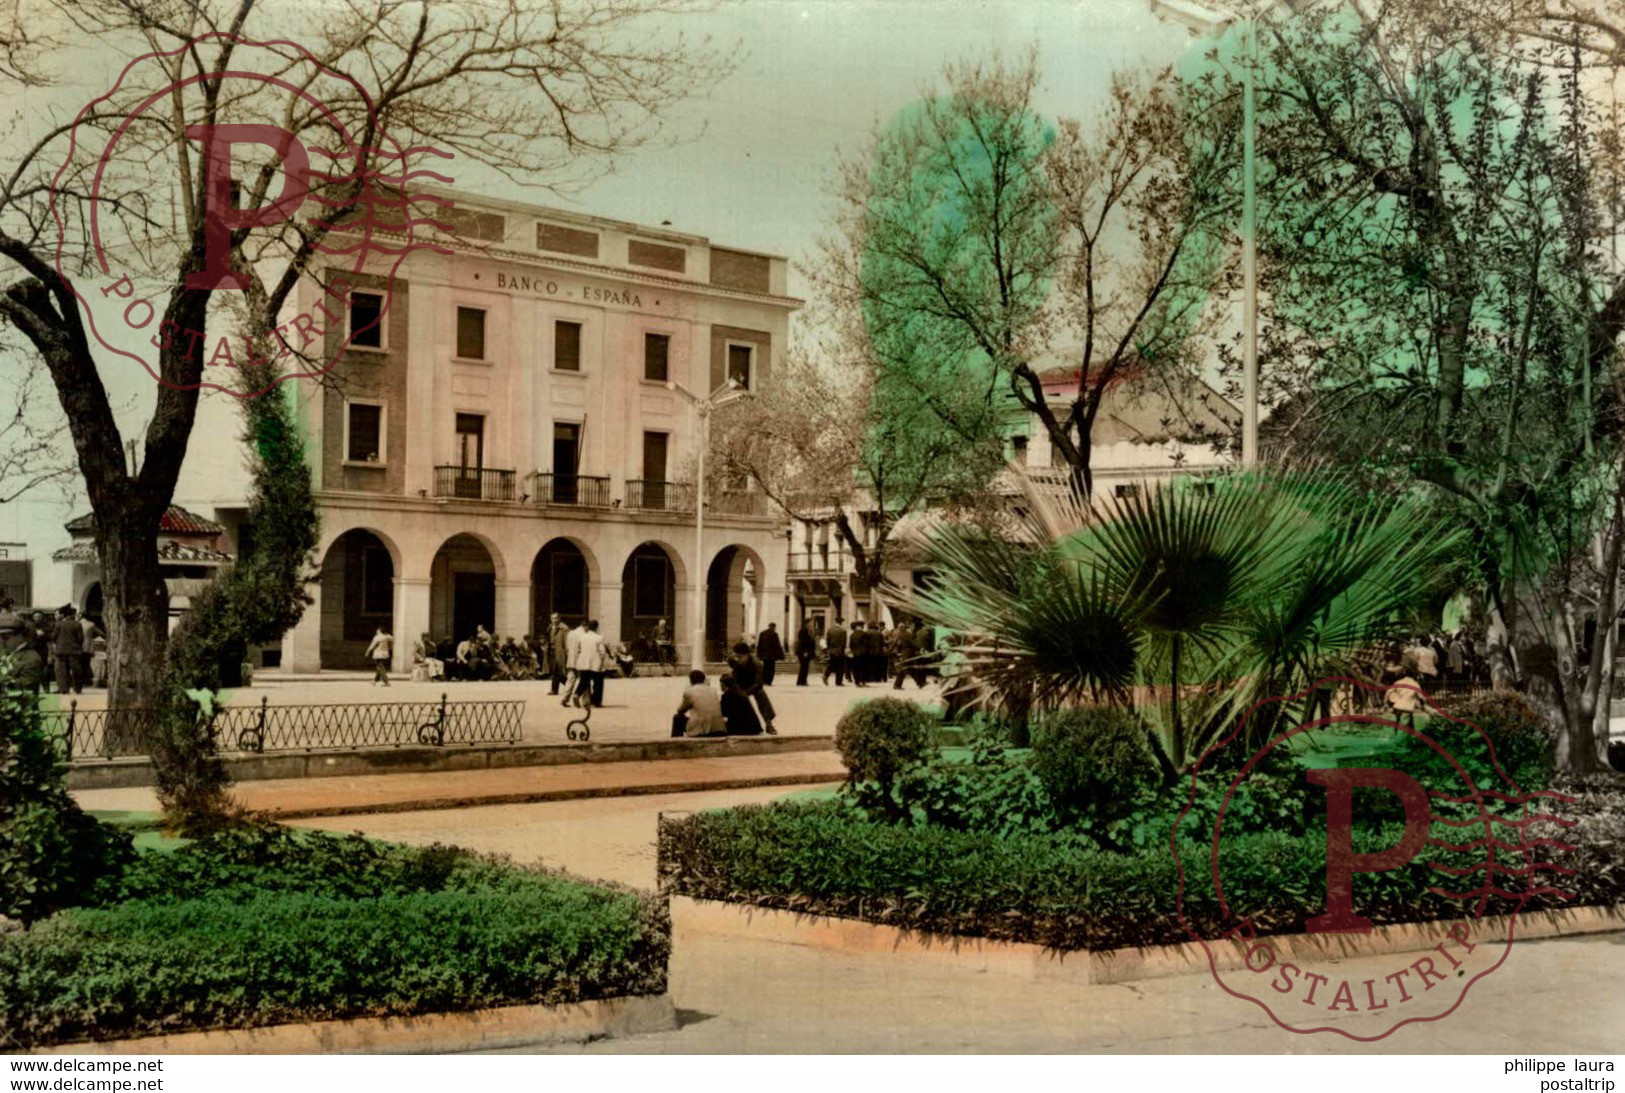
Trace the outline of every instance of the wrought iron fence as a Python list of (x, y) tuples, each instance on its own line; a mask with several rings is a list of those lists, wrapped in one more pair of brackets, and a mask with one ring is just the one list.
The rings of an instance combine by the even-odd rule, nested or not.
[[(444, 693), (439, 702), (400, 702), (271, 706), (263, 696), (259, 704), (218, 708), (207, 724), (222, 752), (281, 752), (417, 745), (436, 746), (518, 742), (522, 738), (523, 700), (471, 701), (450, 702)], [(44, 712), (45, 728), (60, 740), (67, 759), (90, 759), (143, 754), (141, 743), (156, 725), (156, 712), (150, 709), (79, 710), (75, 701), (68, 709)]]
[(627, 479), (625, 505), (628, 509), (682, 512), (693, 513), (693, 484), (659, 480), (639, 479)]
[(611, 507), (610, 478), (606, 476), (568, 475), (539, 472), (527, 477), (530, 502), (540, 505), (562, 505), (606, 508)]
[(511, 501), (515, 499), (515, 471), (451, 465), (443, 465), (435, 467), (435, 480), (434, 497), (495, 501)]
[(851, 555), (844, 550), (824, 550), (820, 551), (792, 552), (788, 557), (788, 567), (791, 574), (804, 573), (839, 574), (847, 572), (852, 564)]

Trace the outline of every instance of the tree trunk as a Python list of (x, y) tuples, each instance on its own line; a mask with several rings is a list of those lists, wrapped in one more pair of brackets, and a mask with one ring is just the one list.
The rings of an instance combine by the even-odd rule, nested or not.
[(152, 717), (162, 704), (165, 655), (168, 637), (168, 594), (158, 562), (156, 524), (135, 506), (128, 506), (119, 522), (97, 519), (97, 545), (100, 556), (108, 638), (109, 709), (126, 713), (110, 715), (104, 746), (109, 754), (141, 754), (147, 751), (146, 733), (154, 728)]

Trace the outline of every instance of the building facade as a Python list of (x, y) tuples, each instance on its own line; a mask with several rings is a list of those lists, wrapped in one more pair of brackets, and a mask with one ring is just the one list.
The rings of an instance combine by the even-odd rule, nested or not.
[(309, 315), (348, 289), (344, 317), (321, 332), (332, 368), (322, 382), (299, 385), (300, 409), (312, 459), (322, 531), (316, 601), (282, 643), (281, 665), (296, 671), (361, 667), (366, 644), (380, 625), (395, 635), (396, 668), (405, 668), (420, 634), (460, 641), (482, 626), (502, 636), (544, 633), (552, 612), (571, 620), (597, 617), (606, 636), (644, 653), (644, 637), (665, 618), (686, 659), (694, 627), (693, 596), (699, 584), (708, 657), (770, 621), (786, 622), (786, 561), (782, 523), (749, 488), (709, 492), (703, 545), (695, 546), (695, 465), (704, 425), (697, 403), (729, 383), (753, 392), (772, 382), (798, 301), (787, 295), (784, 258), (716, 245), (699, 236), (442, 190), (455, 203), (459, 240), (444, 253), (414, 252), (391, 277), (337, 265), (304, 285), (290, 308)]

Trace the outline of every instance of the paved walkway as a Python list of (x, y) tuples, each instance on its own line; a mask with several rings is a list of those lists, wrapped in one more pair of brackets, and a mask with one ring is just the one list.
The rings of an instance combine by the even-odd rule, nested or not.
[[(820, 750), (723, 757), (580, 763), (485, 770), (272, 780), (237, 783), (231, 792), (248, 809), (284, 818), (459, 809), (469, 806), (676, 793), (746, 787), (824, 783), (844, 780), (846, 773), (834, 751)], [(83, 807), (97, 811), (148, 812), (158, 808), (154, 789), (144, 788), (77, 790), (73, 794)]]
[[(369, 675), (358, 673), (325, 673), (319, 678), (279, 679), (275, 673), (261, 673), (252, 687), (228, 692), (227, 699), (232, 705), (256, 705), (266, 697), (272, 706), (388, 702), (438, 702), (442, 694), (457, 700), (525, 700), (522, 737), (528, 743), (568, 745), (564, 725), (577, 714), (562, 707), (547, 681), (416, 683), (400, 678), (387, 688), (372, 686)], [(597, 743), (641, 742), (669, 738), (671, 717), (687, 684), (686, 674), (606, 680), (606, 706), (594, 711), (591, 722), (592, 740)], [(824, 686), (815, 678), (807, 688), (795, 687), (793, 670), (787, 677), (782, 671), (768, 692), (777, 712), (776, 726), (781, 735), (829, 735), (840, 717), (854, 702), (884, 695), (937, 704), (941, 701), (935, 685), (921, 692), (910, 681), (900, 693), (887, 684)], [(97, 691), (72, 697), (81, 709), (105, 709), (107, 692)], [(54, 707), (56, 696), (47, 697)]]

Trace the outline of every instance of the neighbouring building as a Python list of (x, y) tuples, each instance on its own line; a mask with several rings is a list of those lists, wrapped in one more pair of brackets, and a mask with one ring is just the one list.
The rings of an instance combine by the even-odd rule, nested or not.
[(436, 191), (455, 200), (458, 241), (444, 253), (416, 251), (392, 277), (337, 265), (303, 284), (291, 308), (309, 315), (336, 278), (350, 285), (348, 311), (323, 334), (333, 369), (323, 382), (298, 384), (322, 526), (315, 602), (283, 641), (280, 662), (295, 671), (362, 667), (366, 644), (379, 625), (394, 633), (397, 668), (405, 667), (419, 634), (461, 640), (482, 625), (503, 636), (545, 632), (551, 612), (572, 621), (595, 616), (609, 640), (640, 644), (662, 617), (688, 656), (695, 581), (702, 584), (707, 655), (775, 620), (783, 627), (788, 600), (783, 524), (752, 491), (721, 493), (706, 504), (704, 547), (696, 554), (694, 469), (701, 424), (691, 396), (703, 399), (732, 379), (749, 392), (771, 384), (798, 301), (787, 295), (785, 258), (719, 245), (701, 236), (450, 191)]
[[(1184, 383), (1151, 382), (1134, 374), (1107, 389), (1092, 431), (1092, 496), (1097, 505), (1179, 476), (1213, 473), (1234, 465), (1231, 442), (1240, 430), (1240, 412), (1209, 385), (1198, 380)], [(791, 520), (787, 574), (791, 591), (791, 627), (806, 620), (819, 635), (834, 618), (868, 618), (872, 609), (890, 626), (894, 615), (887, 604), (873, 605), (873, 594), (856, 573), (852, 555), (831, 514), (827, 519)], [(1069, 489), (1069, 473), (1057, 455), (1038, 416), (1022, 414), (1009, 426), (1006, 457), (1042, 486), (1057, 490)], [(895, 588), (917, 588), (931, 573), (915, 546), (918, 533), (943, 517), (940, 511), (926, 510), (905, 515), (894, 523), (889, 537), (886, 577)], [(1056, 366), (1039, 374), (1047, 397), (1062, 417), (1076, 392), (1077, 369)], [(868, 547), (875, 543), (877, 515), (857, 504), (848, 513), (849, 521)], [(994, 493), (1014, 493), (1018, 487), (1009, 480), (993, 483)]]
[[(171, 628), (190, 604), (190, 598), (213, 580), (219, 567), (233, 561), (223, 525), (173, 504), (160, 517), (157, 553), (167, 595)], [(52, 552), (53, 561), (71, 566), (71, 602), (82, 614), (100, 623), (105, 611), (99, 555), (94, 542), (93, 518), (88, 512), (69, 521), (65, 526), (73, 541), (70, 546)]]

